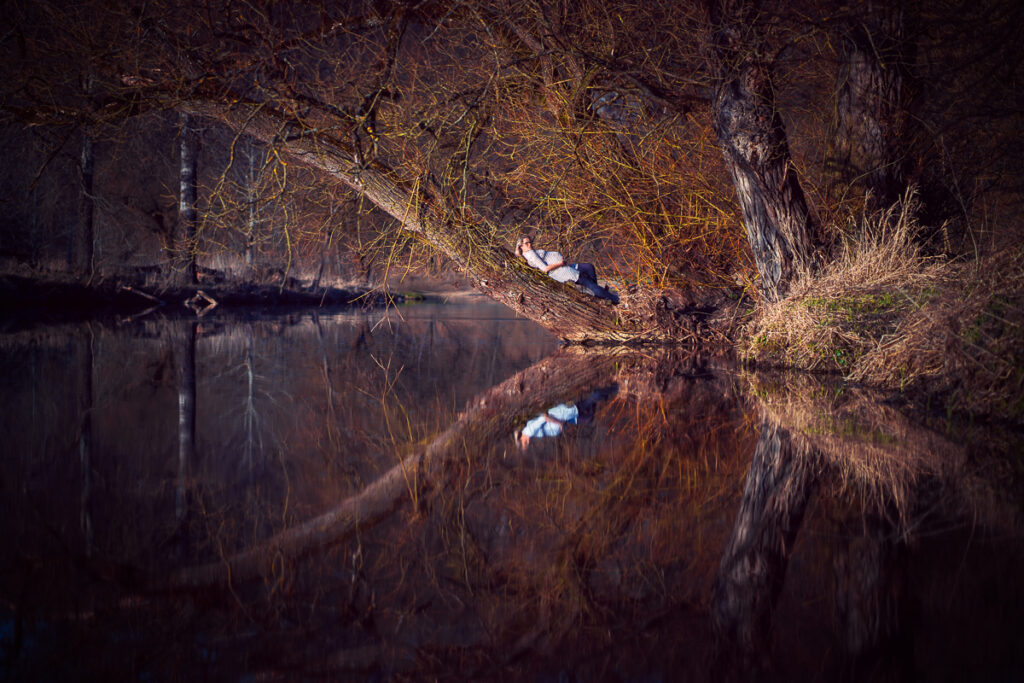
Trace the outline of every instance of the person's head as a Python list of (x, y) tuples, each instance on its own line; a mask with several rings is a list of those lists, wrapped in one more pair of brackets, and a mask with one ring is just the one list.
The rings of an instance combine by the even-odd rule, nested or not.
[(517, 254), (521, 256), (527, 251), (531, 251), (533, 249), (532, 245), (532, 241), (530, 237), (526, 235), (523, 235), (518, 238), (515, 249)]

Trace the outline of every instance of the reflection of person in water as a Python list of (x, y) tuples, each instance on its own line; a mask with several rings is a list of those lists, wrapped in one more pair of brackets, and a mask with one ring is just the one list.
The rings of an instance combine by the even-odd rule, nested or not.
[(617, 393), (617, 384), (592, 391), (587, 397), (575, 403), (565, 403), (557, 405), (530, 420), (516, 436), (520, 448), (525, 449), (532, 438), (553, 437), (560, 435), (566, 425), (592, 422), (597, 404)]
[(531, 238), (527, 236), (521, 236), (516, 244), (516, 252), (521, 256), (533, 267), (543, 271), (558, 282), (572, 282), (584, 288), (596, 297), (618, 303), (616, 297), (605, 287), (600, 286), (597, 281), (596, 271), (593, 264), (580, 262), (576, 263), (568, 263), (559, 252), (541, 250), (533, 247)]

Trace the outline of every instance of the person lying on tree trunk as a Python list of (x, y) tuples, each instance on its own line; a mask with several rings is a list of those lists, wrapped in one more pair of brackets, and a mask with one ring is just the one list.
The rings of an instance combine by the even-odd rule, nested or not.
[(517, 254), (521, 256), (533, 267), (543, 271), (558, 282), (572, 282), (583, 287), (594, 296), (617, 303), (617, 298), (606, 288), (599, 285), (597, 281), (596, 271), (592, 263), (567, 263), (559, 252), (534, 249), (531, 238), (527, 236), (521, 236), (517, 241), (515, 249)]

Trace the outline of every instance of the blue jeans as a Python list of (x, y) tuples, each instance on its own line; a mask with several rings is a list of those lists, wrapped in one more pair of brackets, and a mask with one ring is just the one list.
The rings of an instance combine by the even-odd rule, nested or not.
[(597, 282), (596, 271), (592, 263), (574, 263), (570, 265), (579, 272), (579, 278), (576, 283), (586, 289), (596, 297), (609, 300), (615, 303), (616, 299), (605, 287), (601, 287)]
[(597, 281), (596, 271), (592, 263), (575, 263), (571, 266), (579, 271), (582, 275), (586, 275), (595, 282)]

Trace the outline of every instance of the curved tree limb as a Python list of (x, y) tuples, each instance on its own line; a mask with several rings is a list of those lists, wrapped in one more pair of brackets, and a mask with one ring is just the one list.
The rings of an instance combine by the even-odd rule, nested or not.
[(372, 203), (399, 222), (404, 229), (415, 233), (457, 266), (478, 290), (569, 341), (652, 341), (672, 339), (672, 330), (642, 321), (628, 311), (615, 308), (602, 301), (555, 282), (530, 268), (506, 249), (490, 243), (487, 219), (480, 218), (475, 225), (457, 216), (429, 180), (423, 179), (411, 184), (397, 179), (391, 169), (377, 160), (366, 162), (343, 140), (311, 125), (304, 125), (264, 104), (250, 103), (226, 104), (210, 99), (192, 99), (169, 103), (178, 110), (217, 121), (235, 130), (252, 136), (307, 167), (321, 172), (328, 178), (361, 192)]

